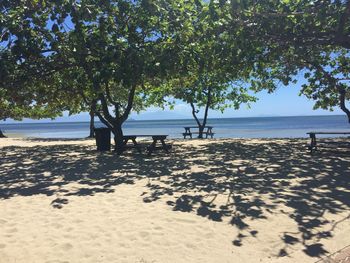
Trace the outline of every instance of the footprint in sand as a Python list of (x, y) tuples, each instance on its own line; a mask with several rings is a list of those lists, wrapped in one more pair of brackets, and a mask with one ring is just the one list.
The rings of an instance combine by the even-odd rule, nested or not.
[(139, 231), (139, 235), (143, 238), (145, 238), (149, 236), (149, 233), (145, 231), (141, 231), (140, 233)]
[(129, 244), (123, 243), (119, 243), (119, 245), (118, 246), (122, 248), (128, 248), (131, 246)]
[(10, 233), (14, 233), (18, 231), (17, 228), (12, 228), (10, 229), (9, 229), (5, 232)]
[(63, 227), (61, 224), (57, 223), (53, 223), (50, 225), (57, 229), (59, 229)]
[(2, 219), (0, 219), (0, 225), (6, 224), (8, 222), (6, 220)]
[(111, 237), (112, 236), (111, 233), (107, 232), (103, 234), (107, 237)]
[(60, 244), (61, 249), (66, 250), (64, 251), (71, 250), (73, 247), (73, 245), (69, 243), (65, 243), (61, 245)]
[[(11, 243), (12, 244), (17, 243), (17, 239), (11, 239), (7, 241), (7, 243)], [(10, 235), (10, 237), (11, 237), (11, 236)]]
[(191, 249), (193, 249), (197, 248), (195, 244), (189, 243), (188, 242), (185, 246)]
[(213, 237), (213, 233), (205, 233), (201, 235), (203, 236), (203, 237), (207, 239), (209, 239)]

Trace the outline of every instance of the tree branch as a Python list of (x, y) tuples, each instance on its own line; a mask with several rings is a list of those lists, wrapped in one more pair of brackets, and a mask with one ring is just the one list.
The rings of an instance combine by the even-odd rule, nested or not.
[(100, 121), (108, 127), (108, 128), (113, 129), (113, 127), (102, 115), (99, 111), (95, 111), (95, 114), (99, 117)]
[(130, 113), (133, 106), (133, 103), (136, 89), (136, 85), (133, 85), (131, 89), (128, 97), (128, 101), (127, 106), (121, 118), (121, 121), (122, 123), (127, 120), (128, 117)]
[(203, 122), (203, 126), (205, 127), (207, 121), (208, 111), (211, 104), (211, 87), (209, 87), (208, 90), (207, 96), (207, 100), (205, 110)]
[(105, 86), (106, 88), (106, 93), (107, 99), (109, 102), (110, 103), (116, 107), (116, 108), (119, 107), (119, 104), (113, 100), (111, 96), (109, 86), (107, 82)]
[[(109, 123), (113, 123), (117, 120), (110, 115), (107, 102), (103, 94), (102, 93), (99, 95), (99, 99), (101, 102), (102, 109), (104, 117)], [(118, 119), (118, 116), (117, 117)]]
[(340, 103), (340, 107), (343, 112), (345, 112), (348, 118), (348, 122), (350, 123), (350, 110), (347, 108), (345, 103), (346, 99), (346, 92), (344, 88), (338, 88), (339, 92), (340, 96), (339, 95)]
[(198, 126), (201, 127), (201, 124), (196, 114), (196, 110), (194, 105), (193, 102), (190, 102), (190, 105), (192, 109), (192, 114), (194, 118), (197, 123)]

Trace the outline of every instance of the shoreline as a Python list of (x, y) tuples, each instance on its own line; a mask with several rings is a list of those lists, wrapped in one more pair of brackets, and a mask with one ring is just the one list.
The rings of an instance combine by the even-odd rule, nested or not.
[[(306, 133), (312, 131), (346, 131), (350, 132), (350, 126), (341, 115), (321, 116), (321, 118), (317, 116), (301, 117), (290, 117), (230, 119), (210, 119), (208, 125), (213, 126), (214, 138), (302, 138), (309, 137)], [(6, 127), (0, 125), (5, 134), (18, 137), (67, 138), (83, 138), (89, 135), (89, 122), (70, 122), (68, 123), (44, 123), (28, 124), (24, 123), (18, 124), (12, 124)], [(161, 134), (168, 135), (168, 139), (183, 138), (184, 127), (195, 126), (194, 120), (162, 120), (160, 121), (134, 121), (125, 123), (123, 130), (124, 134)], [(101, 127), (97, 122), (96, 127)]]
[[(201, 139), (194, 137), (192, 139), (188, 138), (185, 139), (181, 137), (170, 137), (168, 134), (167, 140), (174, 141), (190, 141), (194, 140), (205, 141), (211, 141), (234, 140), (301, 140), (310, 139), (309, 135), (305, 133), (305, 137), (291, 137), (293, 136), (287, 137), (225, 137), (203, 138)], [(69, 141), (76, 141), (95, 140), (95, 138), (89, 138), (88, 136), (84, 137), (47, 137), (29, 136), (23, 135), (21, 136), (17, 134), (5, 134), (6, 138), (0, 138), (0, 139), (12, 139), (17, 140), (15, 139), (30, 140), (36, 140)], [(318, 136), (321, 138), (342, 139), (350, 137), (347, 135), (341, 135), (343, 134), (335, 135), (327, 135), (329, 134), (323, 135), (322, 134)], [(150, 140), (145, 137), (140, 136), (139, 138), (142, 140)], [(111, 134), (111, 142), (114, 142), (113, 138), (113, 134)], [(350, 131), (345, 131), (350, 133)], [(129, 135), (128, 133), (124, 135)], [(151, 136), (150, 134), (146, 136)], [(138, 136), (137, 134), (134, 135)], [(1, 147), (1, 140), (0, 145)]]

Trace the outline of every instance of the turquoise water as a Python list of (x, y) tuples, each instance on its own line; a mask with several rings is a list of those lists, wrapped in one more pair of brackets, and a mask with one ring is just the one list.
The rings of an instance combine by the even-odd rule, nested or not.
[[(232, 118), (208, 119), (208, 125), (214, 126), (215, 138), (287, 138), (307, 137), (306, 132), (313, 131), (350, 131), (350, 126), (345, 116), (332, 115), (334, 116), (307, 116), (285, 117), (267, 117), (245, 118)], [(29, 137), (52, 138), (84, 138), (88, 136), (89, 132), (89, 122), (74, 122), (56, 123), (52, 122), (50, 123), (31, 123), (9, 124), (0, 124), (2, 130), (11, 137), (16, 137), (20, 136)], [(185, 120), (159, 120), (137, 121), (129, 121), (124, 124), (124, 134), (166, 134), (173, 138), (181, 138), (184, 131), (184, 126), (195, 126), (194, 120), (187, 119)], [(96, 122), (97, 127), (103, 126), (100, 122)]]

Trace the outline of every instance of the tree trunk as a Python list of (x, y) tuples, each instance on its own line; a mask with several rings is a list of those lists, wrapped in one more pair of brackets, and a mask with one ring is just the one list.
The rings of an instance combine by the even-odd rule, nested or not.
[(125, 146), (123, 140), (123, 134), (122, 125), (118, 123), (115, 123), (112, 129), (112, 132), (114, 136), (115, 148), (115, 150), (119, 155), (123, 153), (125, 149)]
[(203, 139), (203, 133), (205, 126), (204, 125), (200, 125), (198, 126), (199, 132), (198, 137), (199, 139)]
[(207, 97), (207, 101), (205, 109), (204, 116), (202, 123), (203, 124), (199, 126), (199, 134), (198, 138), (203, 138), (203, 132), (205, 128), (207, 122), (208, 112), (211, 102), (211, 87), (209, 87), (208, 90)]
[(6, 137), (3, 133), (1, 129), (0, 130), (0, 138), (6, 138)]
[(95, 129), (94, 122), (94, 113), (92, 112), (90, 112), (90, 132), (88, 138), (93, 138), (95, 137), (94, 132), (94, 127)]
[(349, 124), (350, 122), (350, 110), (347, 108), (345, 103), (346, 99), (346, 93), (345, 89), (339, 89), (339, 91), (340, 97), (339, 95), (340, 103), (340, 107), (342, 111), (346, 113), (348, 120)]
[(196, 111), (194, 103), (191, 102), (190, 104), (192, 109), (192, 114), (198, 126), (199, 132), (198, 138), (202, 138), (203, 136), (203, 128), (204, 128), (197, 116), (196, 113), (199, 111)]
[[(125, 146), (123, 140), (123, 134), (122, 125), (127, 119), (131, 111), (133, 104), (134, 97), (136, 88), (136, 85), (132, 86), (128, 96), (128, 102), (123, 114), (120, 114), (119, 107), (120, 107), (119, 103), (113, 101), (109, 95), (108, 85), (106, 85), (106, 95), (102, 92), (99, 94), (98, 99), (101, 103), (101, 109), (94, 112), (99, 117), (100, 121), (108, 127), (112, 132), (114, 136), (115, 150), (118, 154), (122, 154), (125, 150)], [(115, 106), (115, 116), (113, 117), (110, 113), (109, 107), (108, 106), (108, 102)], [(97, 90), (101, 87), (95, 82), (96, 87), (95, 90)]]
[(90, 115), (90, 133), (88, 137), (89, 138), (93, 138), (95, 137), (94, 130), (95, 126), (94, 125), (94, 120), (96, 108), (96, 101), (93, 101), (91, 104), (89, 115)]

